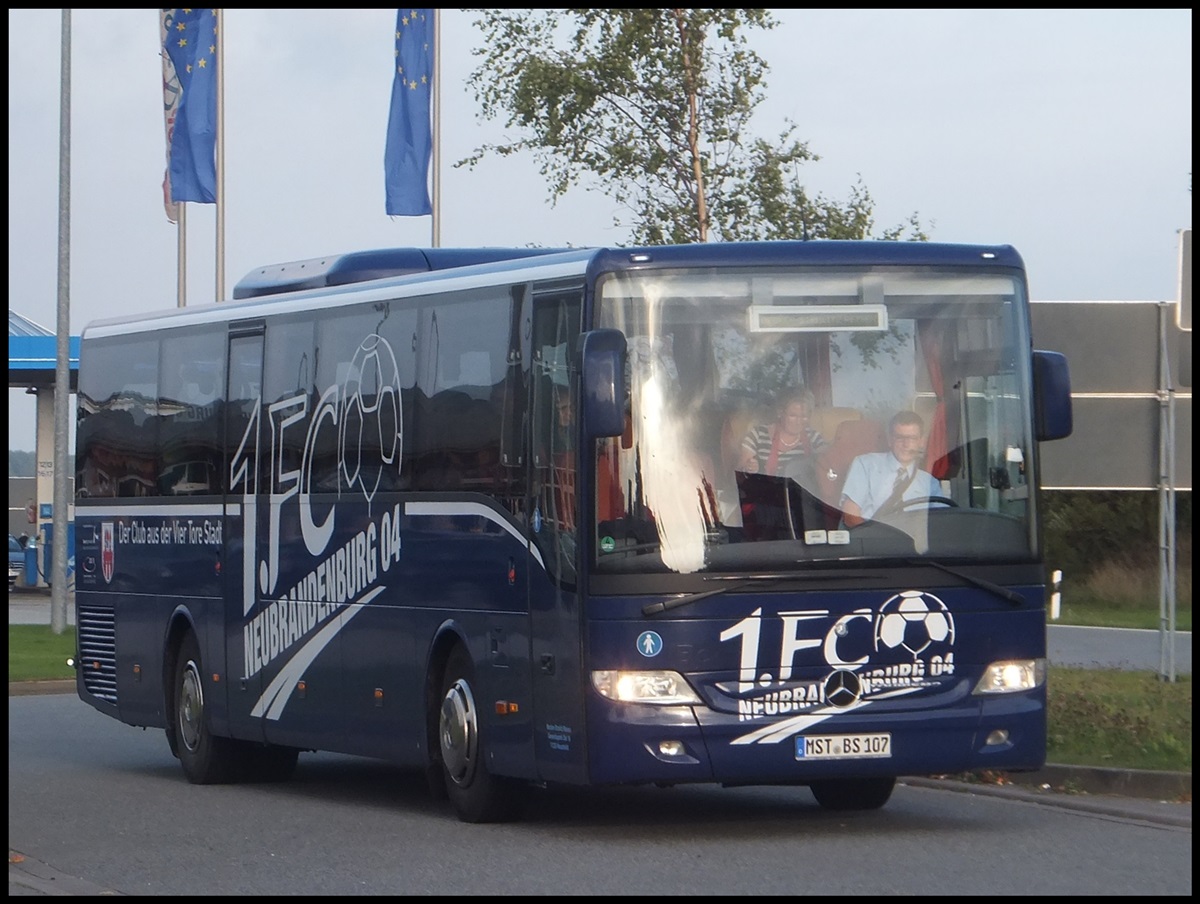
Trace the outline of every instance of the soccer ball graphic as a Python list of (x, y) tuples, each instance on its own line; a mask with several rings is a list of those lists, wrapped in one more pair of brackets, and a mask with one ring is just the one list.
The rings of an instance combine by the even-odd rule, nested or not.
[(372, 334), (365, 338), (356, 350), (343, 385), (339, 455), (343, 478), (350, 487), (358, 486), (369, 503), (379, 488), (383, 473), (391, 468), (399, 471), (402, 435), (399, 369), (391, 346), (380, 336)]
[(953, 645), (955, 632), (953, 618), (944, 603), (935, 596), (926, 592), (911, 590), (892, 596), (881, 606), (875, 622), (875, 649), (906, 649), (915, 659), (933, 644)]

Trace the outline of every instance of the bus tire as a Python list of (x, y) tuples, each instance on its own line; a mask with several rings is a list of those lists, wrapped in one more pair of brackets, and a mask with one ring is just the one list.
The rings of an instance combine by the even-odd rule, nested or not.
[(184, 635), (177, 657), (173, 686), (172, 717), (178, 756), (186, 777), (192, 784), (210, 784), (227, 782), (235, 778), (239, 762), (237, 755), (237, 743), (231, 739), (214, 736), (211, 732), (204, 698), (203, 665), (196, 636), (190, 631)]
[[(175, 726), (173, 703), (169, 701), (167, 707), (168, 717), (165, 732), (170, 751), (174, 758), (179, 759), (178, 732)], [(169, 693), (174, 694), (174, 679), (172, 678), (172, 682), (168, 689)], [(172, 667), (172, 676), (175, 670)]]
[(879, 809), (887, 803), (893, 791), (896, 781), (895, 777), (825, 780), (810, 782), (810, 790), (822, 808), (835, 811), (870, 810)]
[(443, 778), (447, 794), (460, 820), (470, 823), (498, 822), (510, 819), (516, 815), (518, 798), (513, 782), (492, 775), (487, 768), (484, 754), (485, 740), (482, 731), (483, 726), (476, 700), (474, 670), (469, 655), (463, 647), (458, 646), (451, 652), (444, 671), (438, 726), (438, 737)]

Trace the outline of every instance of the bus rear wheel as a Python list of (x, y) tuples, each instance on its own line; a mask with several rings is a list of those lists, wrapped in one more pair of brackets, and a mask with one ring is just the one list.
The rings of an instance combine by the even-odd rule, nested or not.
[(868, 810), (879, 809), (885, 805), (893, 792), (896, 781), (894, 777), (826, 780), (810, 782), (810, 790), (822, 808), (835, 811)]
[(444, 673), (438, 727), (438, 737), (442, 771), (447, 794), (460, 820), (471, 823), (506, 821), (516, 815), (518, 799), (515, 787), (511, 781), (491, 775), (486, 767), (481, 720), (473, 687), (475, 682), (473, 665), (465, 649), (459, 646), (450, 654)]
[(175, 742), (173, 746), (179, 758), (187, 779), (194, 784), (208, 784), (229, 782), (235, 777), (238, 765), (236, 742), (231, 739), (215, 736), (211, 733), (204, 695), (203, 665), (198, 643), (194, 634), (189, 631), (184, 637), (177, 656), (173, 686), (173, 701), (172, 724)]

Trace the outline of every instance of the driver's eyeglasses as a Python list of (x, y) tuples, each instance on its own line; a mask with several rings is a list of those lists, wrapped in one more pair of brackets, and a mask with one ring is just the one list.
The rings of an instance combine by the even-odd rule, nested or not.
[(918, 444), (922, 441), (922, 437), (918, 433), (917, 435), (901, 434), (892, 434), (893, 443), (894, 442), (914, 444)]

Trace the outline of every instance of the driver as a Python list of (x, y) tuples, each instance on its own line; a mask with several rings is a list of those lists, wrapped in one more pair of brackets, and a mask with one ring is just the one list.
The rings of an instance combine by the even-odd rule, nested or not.
[(854, 527), (867, 519), (876, 518), (901, 511), (908, 502), (923, 498), (943, 496), (940, 483), (932, 474), (918, 467), (925, 447), (924, 422), (915, 411), (899, 411), (889, 421), (889, 451), (862, 454), (856, 457), (849, 468), (843, 489), (840, 507), (843, 511), (846, 527)]

